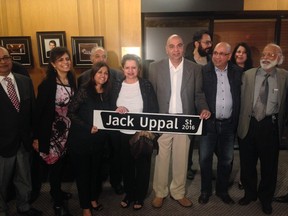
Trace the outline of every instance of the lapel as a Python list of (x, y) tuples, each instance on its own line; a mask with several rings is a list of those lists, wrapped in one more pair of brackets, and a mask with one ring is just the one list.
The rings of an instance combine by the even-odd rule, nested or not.
[(21, 104), (21, 100), (23, 97), (24, 90), (23, 89), (23, 82), (22, 84), (21, 79), (16, 75), (18, 74), (14, 74), (14, 76), (16, 83), (20, 99), (20, 106)]
[(193, 68), (187, 68), (186, 60), (184, 58), (183, 61), (183, 72), (181, 86), (181, 96), (183, 91), (184, 92), (186, 87), (187, 87), (192, 74), (191, 69)]
[(252, 72), (248, 74), (251, 76), (248, 76), (247, 87), (248, 88), (244, 90), (248, 92), (249, 92), (249, 97), (251, 98), (247, 99), (247, 102), (251, 102), (252, 103), (252, 107), (253, 109), (254, 93), (255, 81), (256, 77), (256, 73), (259, 67), (257, 68), (255, 68), (250, 71)]
[(278, 93), (278, 103), (279, 107), (281, 106), (282, 102), (282, 96), (284, 92), (283, 91), (285, 88), (285, 74), (282, 73), (281, 69), (277, 68), (276, 69), (277, 77)]
[[(9, 97), (5, 91), (2, 85), (0, 83), (0, 94), (3, 95), (3, 99), (5, 100), (4, 103), (8, 105), (9, 107), (10, 105), (10, 108), (16, 111), (16, 110)], [(18, 90), (19, 92), (19, 96), (20, 94), (19, 88), (17, 83)], [(20, 110), (21, 108), (21, 103), (20, 105)], [(15, 79), (16, 81), (16, 78), (14, 75)], [(21, 99), (21, 96), (20, 97)]]
[(166, 85), (164, 86), (167, 90), (167, 92), (170, 96), (171, 92), (171, 83), (170, 72), (169, 63), (169, 59), (165, 59), (162, 64), (159, 72), (161, 73), (160, 80), (162, 80), (163, 85)]

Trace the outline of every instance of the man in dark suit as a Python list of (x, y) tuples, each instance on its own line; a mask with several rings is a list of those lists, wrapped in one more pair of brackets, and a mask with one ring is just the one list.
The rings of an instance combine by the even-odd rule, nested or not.
[[(262, 205), (262, 211), (266, 214), (272, 214), (272, 201), (275, 190), (277, 180), (277, 176), (279, 149), (279, 144), (287, 114), (287, 108), (286, 99), (288, 87), (288, 72), (278, 67), (283, 61), (283, 56), (281, 48), (277, 45), (272, 43), (265, 46), (260, 59), (260, 67), (251, 69), (245, 72), (242, 79), (241, 98), (241, 105), (238, 129), (241, 171), (241, 179), (244, 187), (245, 193), (244, 197), (238, 201), (240, 205), (247, 205), (252, 201), (259, 199)], [(260, 160), (261, 168), (261, 180), (257, 189), (257, 170), (256, 168), (258, 159)]]
[(35, 100), (33, 87), (31, 79), (25, 76), (11, 72), (12, 64), (12, 60), (6, 48), (0, 47), (0, 99), (1, 103), (0, 108), (1, 123), (0, 126), (0, 216), (7, 216), (7, 210), (6, 199), (8, 186), (13, 176), (13, 182), (16, 189), (17, 209), (19, 215), (40, 215), (43, 213), (30, 206), (29, 201), (31, 190), (31, 177), (29, 156), (32, 149), (32, 136), (33, 118), (32, 118)]
[[(123, 194), (124, 190), (122, 184), (122, 173), (120, 163), (121, 160), (119, 152), (120, 152), (120, 147), (117, 132), (111, 130), (108, 142), (105, 146), (106, 153), (104, 154), (104, 158), (103, 160), (109, 161), (109, 170), (107, 173), (107, 167), (103, 167), (103, 174), (102, 178), (106, 181), (107, 175), (110, 175), (110, 183), (114, 190), (116, 194)], [(102, 47), (93, 47), (90, 54), (90, 59), (93, 65), (98, 62), (102, 61), (106, 63), (107, 61), (107, 51)], [(81, 74), (78, 78), (77, 83), (79, 88), (90, 80), (90, 76), (92, 69), (88, 69)], [(110, 68), (109, 72), (110, 72), (112, 84), (113, 84), (113, 81), (120, 80), (124, 78), (123, 73)], [(104, 164), (106, 165), (108, 164), (104, 161)]]
[[(182, 38), (177, 35), (171, 35), (168, 39), (166, 45), (166, 51), (168, 58), (157, 62), (151, 63), (149, 73), (149, 79), (153, 86), (156, 93), (159, 105), (159, 113), (182, 114), (188, 115), (197, 114), (196, 106), (201, 118), (206, 119), (210, 117), (210, 113), (202, 89), (202, 81), (201, 66), (194, 63), (183, 58), (184, 46)], [(158, 208), (162, 207), (164, 199), (169, 193), (168, 178), (170, 159), (170, 155), (172, 158), (172, 181), (170, 185), (170, 192), (171, 198), (175, 199), (181, 206), (187, 207), (191, 207), (192, 203), (189, 199), (185, 197), (185, 189), (187, 170), (187, 165), (190, 140), (188, 135), (178, 134), (162, 134), (158, 140), (159, 146), (159, 153), (156, 158), (153, 186), (155, 193), (155, 197), (152, 203), (153, 207)]]
[(215, 47), (212, 56), (212, 61), (205, 65), (202, 70), (203, 78), (203, 88), (209, 108), (211, 112), (211, 116), (206, 122), (204, 129), (206, 133), (201, 139), (199, 146), (199, 158), (201, 173), (201, 194), (198, 200), (199, 204), (206, 204), (212, 194), (212, 173), (213, 153), (215, 152), (218, 160), (216, 184), (216, 195), (221, 198), (224, 203), (231, 204), (235, 203), (229, 195), (228, 190), (230, 172), (234, 153), (234, 141), (238, 124), (240, 101), (241, 83), (242, 69), (229, 61), (231, 57), (231, 46), (225, 42), (220, 42)]

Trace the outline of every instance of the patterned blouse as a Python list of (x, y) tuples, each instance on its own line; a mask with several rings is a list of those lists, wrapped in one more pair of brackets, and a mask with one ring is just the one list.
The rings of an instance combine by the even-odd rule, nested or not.
[(67, 142), (68, 134), (71, 123), (70, 119), (67, 116), (68, 106), (73, 95), (73, 92), (70, 86), (67, 86), (60, 84), (57, 83), (57, 86), (55, 102), (55, 117), (54, 121), (52, 125), (52, 130), (49, 149), (49, 154), (41, 153), (40, 154), (40, 155), (47, 164), (54, 164), (59, 158), (65, 154), (67, 148), (66, 144)]

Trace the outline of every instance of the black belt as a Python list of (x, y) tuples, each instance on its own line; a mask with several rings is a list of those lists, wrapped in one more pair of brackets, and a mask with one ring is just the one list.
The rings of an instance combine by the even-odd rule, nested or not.
[[(265, 120), (271, 120), (273, 124), (277, 122), (278, 120), (278, 113), (274, 114), (271, 115), (265, 116), (265, 118), (260, 121)], [(253, 116), (251, 117), (257, 121), (255, 117)]]
[(233, 121), (232, 120), (232, 118), (227, 118), (229, 119), (215, 119), (215, 122), (219, 122), (224, 123)]

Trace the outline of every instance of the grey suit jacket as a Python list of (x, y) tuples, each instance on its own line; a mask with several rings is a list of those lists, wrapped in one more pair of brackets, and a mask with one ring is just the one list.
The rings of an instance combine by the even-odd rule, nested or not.
[[(202, 90), (202, 75), (201, 70), (202, 66), (196, 64), (188, 60), (184, 59), (183, 70), (183, 75), (181, 89), (181, 97), (183, 110), (183, 114), (191, 115), (200, 113), (204, 109), (209, 110), (205, 98), (205, 96)], [(169, 109), (169, 105), (171, 93), (171, 85), (169, 65), (169, 59), (164, 59), (157, 62), (150, 63), (149, 75), (149, 79), (152, 84), (157, 96), (159, 107), (159, 113), (168, 113)]]
[[(238, 135), (242, 140), (247, 135), (249, 128), (250, 120), (252, 115), (254, 96), (254, 86), (257, 68), (252, 68), (244, 73), (242, 78), (241, 97), (241, 104), (239, 120), (238, 129)], [(277, 78), (278, 90), (278, 101), (279, 111), (278, 116), (279, 136), (280, 139), (283, 131), (284, 125), (287, 115), (287, 111), (286, 98), (288, 87), (288, 71), (281, 69), (277, 68), (276, 74)]]

